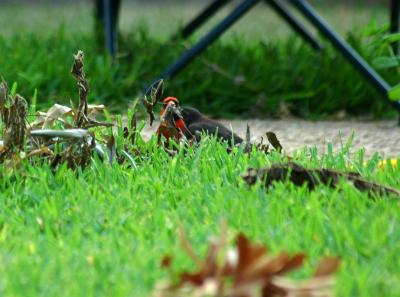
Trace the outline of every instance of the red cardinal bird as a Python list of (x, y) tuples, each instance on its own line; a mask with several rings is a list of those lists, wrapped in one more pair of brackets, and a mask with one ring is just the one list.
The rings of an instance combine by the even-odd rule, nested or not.
[(234, 142), (234, 144), (242, 143), (244, 140), (221, 124), (202, 115), (197, 109), (189, 107), (180, 107), (178, 99), (173, 97), (167, 97), (164, 101), (164, 106), (161, 112), (162, 124), (160, 125), (168, 126), (168, 122), (163, 117), (168, 109), (172, 108), (172, 118), (169, 122), (173, 121), (173, 125), (176, 127), (175, 134), (171, 134), (171, 129), (165, 129), (165, 127), (158, 131), (159, 135), (162, 134), (167, 139), (172, 136), (175, 135), (177, 130), (180, 136), (177, 138), (180, 139), (181, 135), (185, 135), (189, 139), (196, 138), (196, 140), (200, 140), (201, 133), (206, 133), (210, 135), (215, 135), (222, 141)]

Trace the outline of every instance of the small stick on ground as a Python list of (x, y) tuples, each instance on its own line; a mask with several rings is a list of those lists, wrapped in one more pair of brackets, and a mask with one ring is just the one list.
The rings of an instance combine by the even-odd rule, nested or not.
[(249, 169), (242, 177), (247, 184), (254, 185), (259, 179), (267, 189), (275, 182), (284, 182), (287, 180), (291, 181), (294, 185), (299, 186), (306, 184), (309, 190), (313, 190), (318, 186), (322, 184), (332, 188), (338, 187), (340, 180), (347, 180), (356, 188), (360, 191), (368, 193), (373, 196), (392, 196), (400, 199), (400, 191), (391, 187), (374, 182), (368, 181), (364, 179), (356, 173), (348, 173), (324, 168), (308, 169), (294, 162), (289, 162), (286, 164), (275, 164), (268, 168), (254, 169)]

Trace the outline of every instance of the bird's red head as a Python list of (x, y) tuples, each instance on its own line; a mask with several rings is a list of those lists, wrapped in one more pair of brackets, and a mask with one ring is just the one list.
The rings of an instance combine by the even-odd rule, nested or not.
[(175, 104), (179, 104), (179, 100), (177, 98), (173, 97), (167, 97), (162, 101), (166, 104), (167, 104), (171, 102), (174, 102)]
[(163, 101), (163, 107), (160, 113), (160, 115), (163, 115), (167, 107), (167, 106), (172, 105), (179, 106), (179, 100), (177, 98), (173, 97), (166, 97)]

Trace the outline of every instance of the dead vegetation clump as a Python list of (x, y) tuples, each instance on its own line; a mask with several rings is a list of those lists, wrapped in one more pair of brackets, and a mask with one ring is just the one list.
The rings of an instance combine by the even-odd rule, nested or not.
[(0, 105), (1, 119), (3, 123), (3, 140), (0, 144), (0, 163), (9, 162), (9, 169), (17, 167), (24, 160), (34, 161), (39, 157), (41, 161), (48, 161), (54, 169), (65, 162), (69, 168), (74, 169), (78, 167), (84, 168), (88, 166), (94, 154), (102, 159), (106, 157), (102, 145), (98, 143), (93, 132), (89, 132), (89, 128), (106, 127), (114, 127), (112, 123), (97, 121), (95, 117), (106, 108), (102, 105), (89, 105), (87, 99), (89, 88), (84, 71), (84, 55), (81, 50), (74, 57), (74, 61), (71, 72), (77, 82), (79, 93), (79, 99), (78, 108), (69, 107), (57, 104), (53, 106), (46, 112), (38, 112), (36, 121), (28, 124), (27, 117), (28, 106), (26, 100), (19, 95), (11, 96), (5, 82), (0, 84)]
[(22, 96), (18, 95), (12, 96), (8, 90), (7, 84), (4, 81), (0, 83), (0, 112), (3, 125), (3, 129), (2, 133), (4, 137), (3, 141), (0, 147), (0, 162), (4, 162), (6, 159), (11, 157), (15, 152), (23, 150), (25, 144), (26, 128), (26, 118), (28, 106), (26, 100)]

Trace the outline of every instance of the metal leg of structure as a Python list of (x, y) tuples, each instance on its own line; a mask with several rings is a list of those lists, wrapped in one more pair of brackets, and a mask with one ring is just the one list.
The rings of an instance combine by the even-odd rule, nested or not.
[(232, 0), (213, 0), (213, 2), (208, 6), (197, 16), (189, 23), (176, 35), (172, 38), (173, 40), (179, 38), (179, 37), (183, 38), (187, 38), (192, 34), (211, 17), (217, 12), (224, 6), (230, 2)]
[(103, 8), (104, 10), (103, 4), (103, 0), (95, 0), (95, 9), (94, 13), (95, 21), (95, 28), (96, 38), (100, 45), (101, 43), (102, 47), (104, 43), (104, 15)]
[(103, 17), (103, 0), (95, 0), (95, 14), (96, 20), (101, 20)]
[[(291, 0), (291, 3), (317, 28), (343, 55), (361, 74), (369, 80), (384, 97), (388, 100), (388, 92), (391, 88), (389, 84), (354, 50), (350, 45), (331, 28), (305, 0)], [(400, 110), (400, 102), (395, 102), (389, 101), (395, 108)]]
[(308, 31), (306, 27), (302, 25), (300, 21), (288, 8), (281, 0), (265, 0), (265, 2), (269, 4), (291, 27), (296, 32), (307, 42), (316, 50), (321, 50), (324, 48), (319, 41), (314, 37), (312, 33)]
[(240, 19), (244, 15), (256, 4), (261, 0), (245, 0), (237, 6), (232, 12), (213, 29), (190, 49), (183, 54), (177, 61), (163, 72), (160, 76), (160, 78), (169, 78), (174, 76), (182, 70), (188, 64), (196, 57), (204, 51), (210, 45), (218, 39), (223, 33)]
[[(393, 33), (398, 33), (399, 31), (399, 23), (400, 15), (399, 17), (400, 11), (400, 1), (398, 0), (391, 0), (390, 5), (390, 32)], [(393, 48), (393, 52), (397, 55), (399, 52), (399, 42), (395, 42), (392, 46)], [(399, 115), (398, 123), (400, 127), (400, 113)]]
[(110, 54), (114, 57), (116, 53), (117, 47), (117, 24), (120, 4), (120, 0), (103, 0), (103, 19), (104, 23), (105, 41), (105, 45)]
[[(390, 9), (391, 9), (390, 13), (391, 13), (390, 29), (391, 33), (398, 33), (399, 31), (399, 23), (400, 5), (400, 1), (398, 0), (391, 0), (391, 5)], [(393, 44), (393, 49), (396, 54), (398, 53), (399, 46), (398, 42), (397, 42)]]

